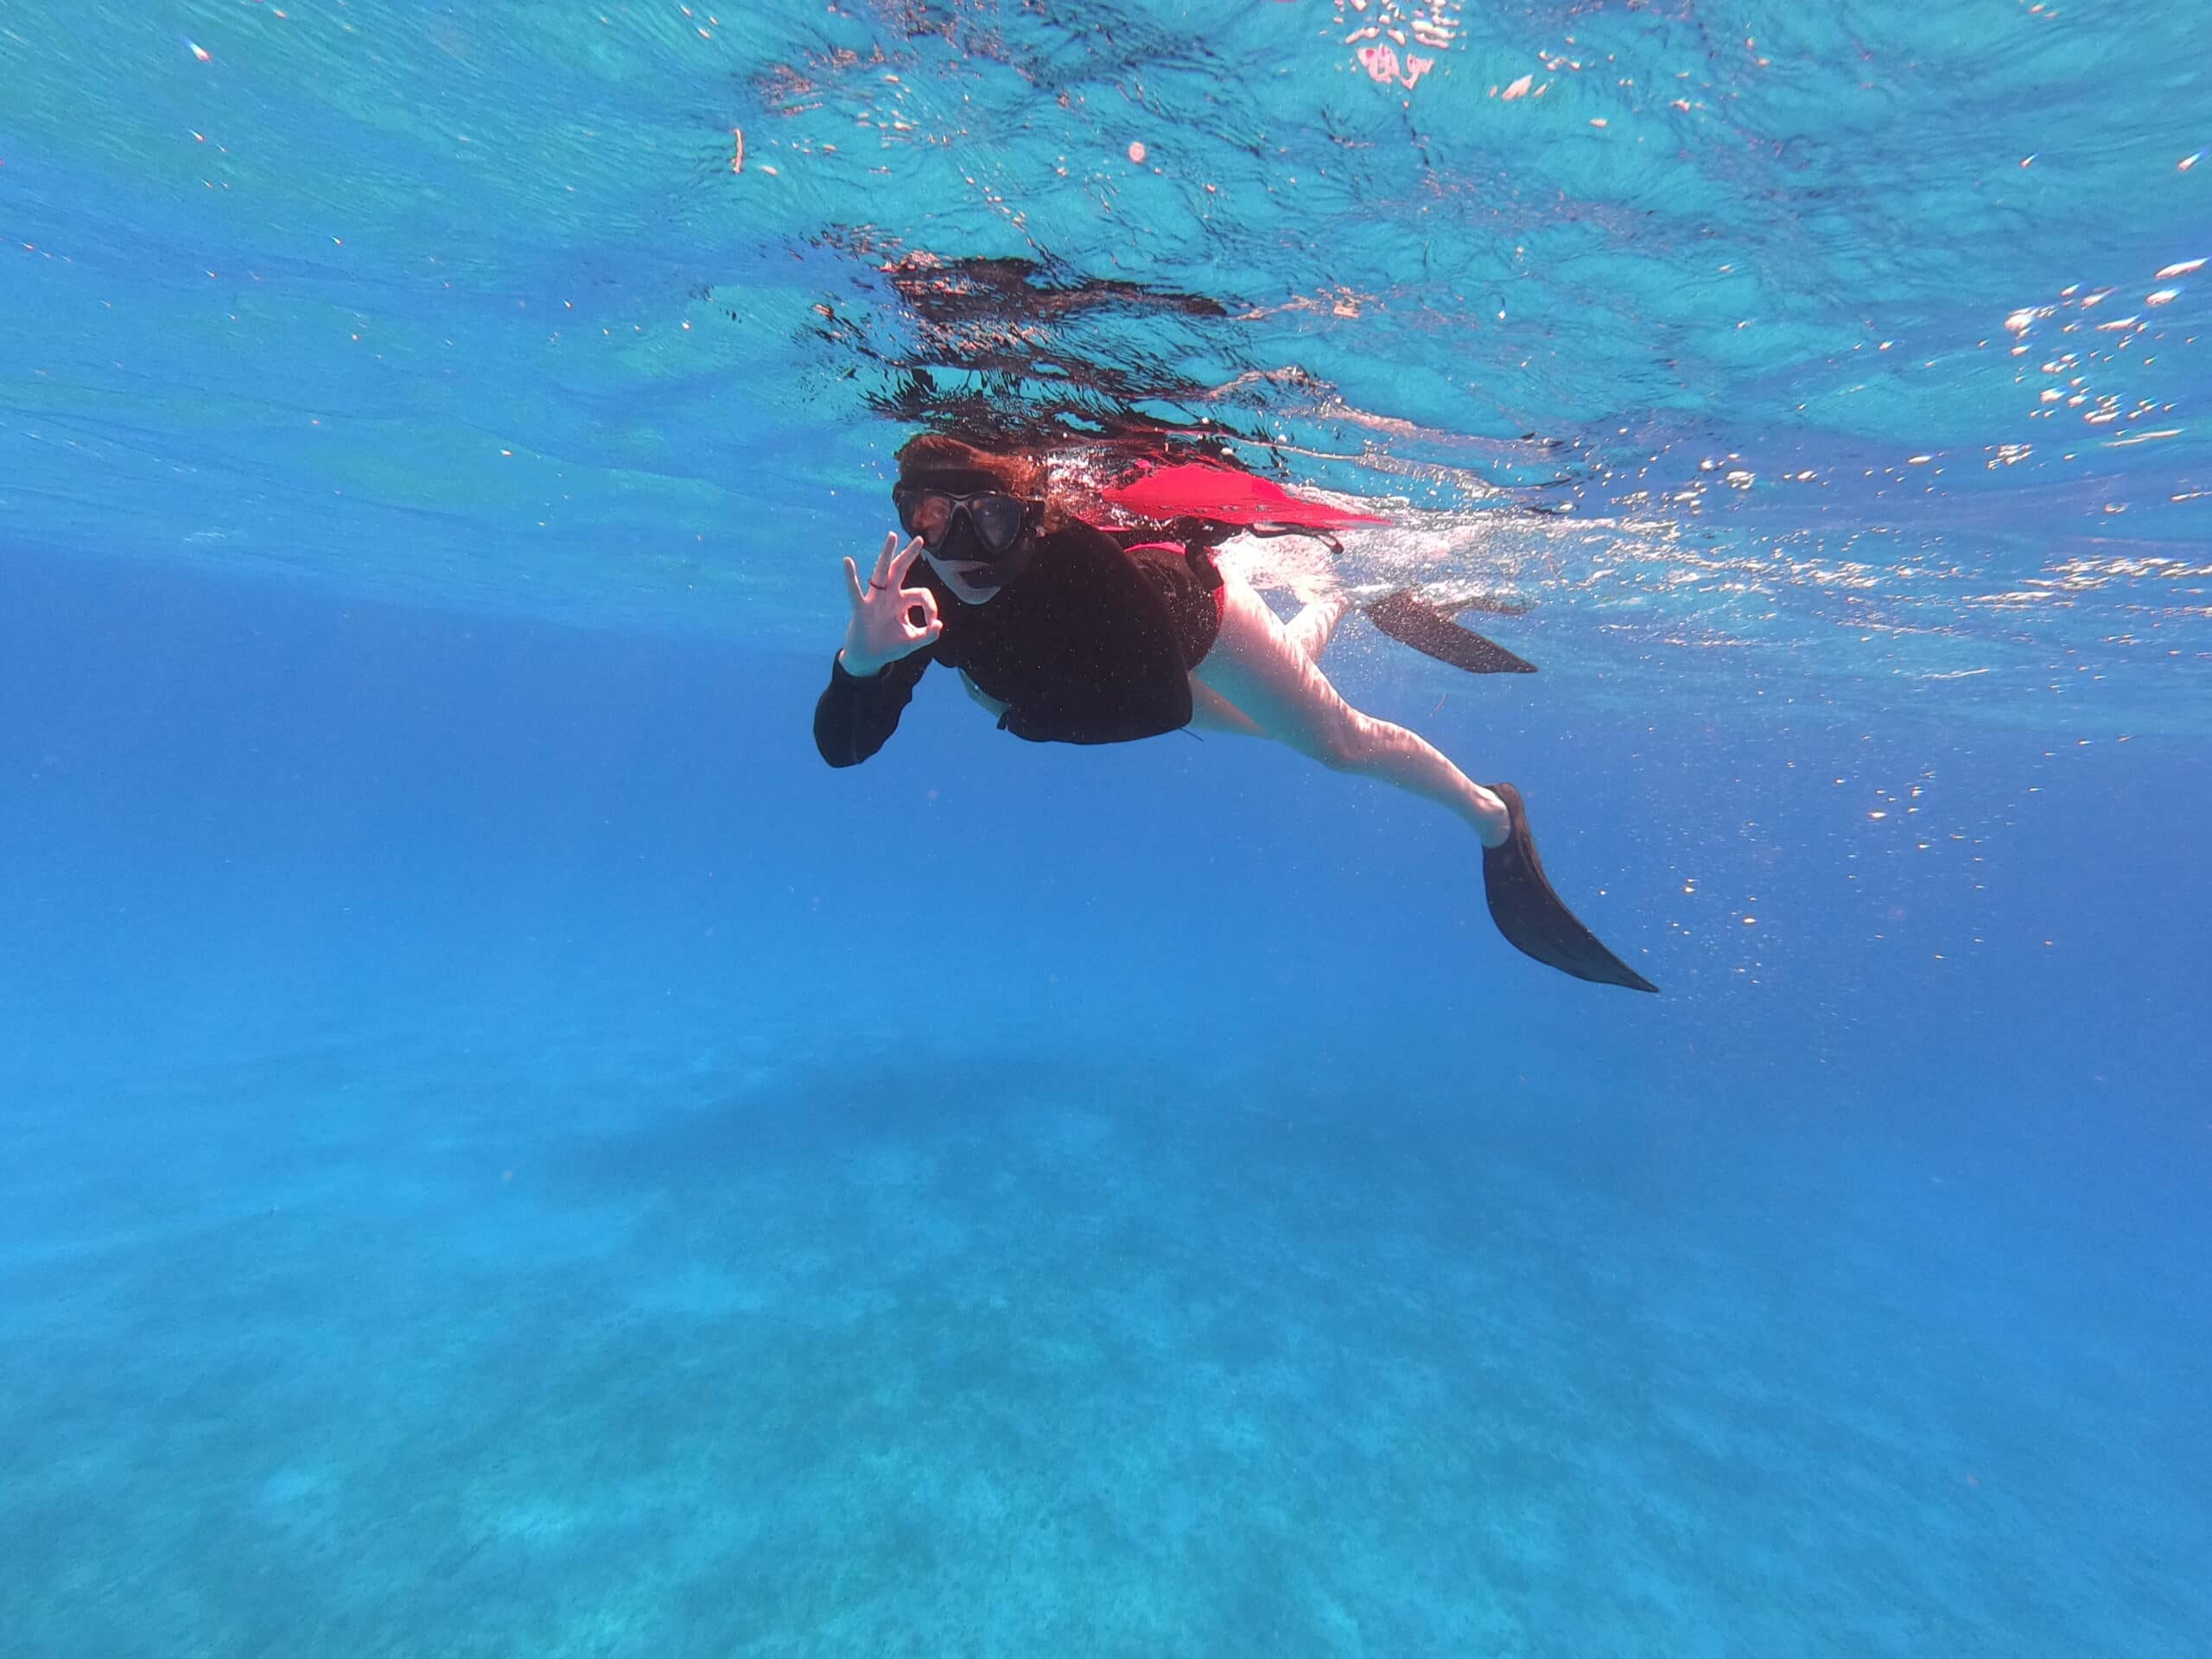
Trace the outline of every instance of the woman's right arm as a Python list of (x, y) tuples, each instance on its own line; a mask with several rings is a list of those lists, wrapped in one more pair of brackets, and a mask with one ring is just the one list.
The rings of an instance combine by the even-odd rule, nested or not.
[(902, 582), (922, 545), (918, 537), (901, 550), (895, 535), (888, 537), (868, 582), (864, 585), (853, 559), (844, 561), (852, 612), (844, 643), (833, 663), (830, 682), (817, 702), (814, 726), (818, 751), (833, 768), (855, 766), (875, 753), (890, 736), (930, 659), (930, 649), (944, 629), (934, 594), (926, 588), (906, 589)]

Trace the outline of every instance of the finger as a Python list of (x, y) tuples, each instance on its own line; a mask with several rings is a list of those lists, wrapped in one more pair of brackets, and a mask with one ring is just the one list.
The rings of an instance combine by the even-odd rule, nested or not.
[[(902, 611), (903, 632), (907, 640), (918, 647), (934, 643), (943, 633), (944, 626), (934, 594), (927, 589), (916, 590), (917, 602)], [(918, 623), (912, 620), (918, 611), (922, 620)]]
[(848, 556), (842, 562), (852, 605), (857, 607), (864, 602), (864, 590), (855, 560)]
[[(934, 638), (942, 631), (943, 624), (935, 592), (926, 588), (912, 590), (916, 602), (902, 609), (902, 618), (906, 620), (907, 636), (911, 639)], [(910, 620), (917, 610), (923, 615), (921, 623), (917, 625)]]
[(871, 585), (879, 588), (894, 586), (891, 573), (892, 567), (898, 543), (896, 532), (887, 535), (883, 548), (875, 564), (871, 579)]
[(899, 551), (891, 566), (890, 580), (895, 582), (901, 582), (924, 546), (922, 537), (915, 537)]

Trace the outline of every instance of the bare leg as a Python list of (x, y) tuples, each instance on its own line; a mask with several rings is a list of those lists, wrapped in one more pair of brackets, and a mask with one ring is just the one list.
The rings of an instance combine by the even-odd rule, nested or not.
[(1230, 733), (1241, 735), (1264, 737), (1268, 734), (1250, 717), (1194, 674), (1190, 677), (1194, 713), (1189, 727), (1193, 730)]
[(1340, 594), (1310, 601), (1284, 629), (1294, 645), (1312, 662), (1319, 662), (1336, 627), (1350, 607), (1350, 600)]
[(1221, 633), (1211, 651), (1192, 675), (1198, 684), (1217, 694), (1266, 734), (1335, 769), (1369, 776), (1443, 804), (1469, 822), (1487, 848), (1503, 844), (1510, 832), (1507, 806), (1496, 794), (1467, 779), (1451, 761), (1416, 734), (1351, 709), (1255, 590), (1233, 577), (1227, 582)]

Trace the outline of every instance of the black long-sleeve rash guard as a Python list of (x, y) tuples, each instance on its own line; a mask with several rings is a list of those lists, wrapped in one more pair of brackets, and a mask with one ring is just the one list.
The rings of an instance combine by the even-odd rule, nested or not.
[(894, 730), (916, 685), (931, 660), (963, 671), (983, 694), (1007, 706), (1001, 728), (1028, 741), (1092, 744), (1135, 741), (1183, 728), (1192, 718), (1190, 616), (1198, 607), (1212, 620), (1214, 600), (1179, 559), (1141, 562), (1092, 526), (1076, 524), (1044, 537), (1027, 570), (982, 605), (964, 603), (918, 557), (905, 586), (934, 592), (944, 626), (938, 641), (868, 677), (851, 676), (836, 661), (814, 716), (817, 747), (832, 767), (855, 766), (877, 752)]

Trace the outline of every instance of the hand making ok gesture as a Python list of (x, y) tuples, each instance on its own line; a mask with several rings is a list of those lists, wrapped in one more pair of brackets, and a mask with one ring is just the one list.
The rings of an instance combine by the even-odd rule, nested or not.
[(863, 585), (855, 562), (849, 556), (843, 561), (853, 610), (839, 660), (848, 673), (862, 678), (877, 673), (887, 665), (933, 643), (944, 630), (935, 594), (926, 588), (908, 590), (903, 585), (905, 576), (925, 543), (917, 537), (900, 550), (896, 533), (887, 535), (870, 579)]

